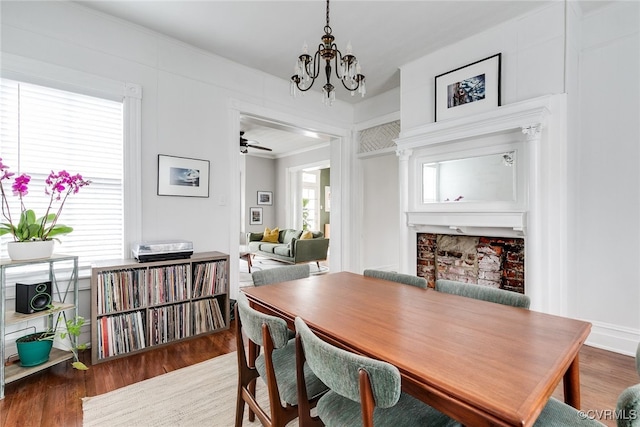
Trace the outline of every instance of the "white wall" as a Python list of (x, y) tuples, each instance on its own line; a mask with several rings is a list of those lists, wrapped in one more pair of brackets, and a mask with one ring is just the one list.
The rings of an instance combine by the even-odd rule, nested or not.
[[(238, 106), (256, 111), (276, 112), (290, 123), (329, 123), (334, 133), (348, 133), (353, 121), (353, 106), (337, 101), (329, 110), (314, 97), (292, 99), (289, 95), (289, 82), (240, 65), (140, 27), (69, 2), (34, 1), (30, 2), (2, 1), (0, 55), (8, 53), (113, 80), (138, 84), (142, 87), (142, 142), (141, 151), (142, 201), (142, 239), (149, 240), (180, 238), (193, 241), (195, 251), (217, 250), (237, 256), (240, 230), (240, 179), (237, 142), (239, 122)], [(156, 196), (157, 154), (167, 154), (209, 160), (211, 164), (210, 198), (181, 198)], [(88, 293), (89, 281), (83, 276), (80, 314), (89, 318)], [(238, 265), (231, 262), (231, 282), (236, 283)]]
[(433, 121), (433, 103), (424, 101), (433, 99), (433, 78), (427, 78), (499, 52), (503, 53), (502, 78), (503, 105), (543, 95), (566, 92), (569, 96), (567, 163), (568, 185), (567, 209), (569, 221), (566, 239), (557, 243), (567, 247), (568, 267), (567, 315), (592, 322), (594, 328), (587, 343), (632, 355), (640, 338), (640, 262), (640, 204), (638, 163), (640, 159), (639, 108), (639, 4), (635, 2), (615, 2), (582, 18), (575, 2), (565, 4), (557, 2), (456, 44), (402, 67), (401, 117), (403, 131)]
[(572, 202), (575, 221), (570, 224), (574, 238), (569, 247), (570, 258), (571, 315), (591, 321), (593, 326), (590, 342), (605, 348), (624, 351), (632, 355), (640, 338), (640, 146), (640, 4), (636, 2), (617, 2), (583, 17), (579, 63), (579, 126), (576, 130), (576, 140), (569, 157), (573, 159), (571, 187), (568, 193), (574, 195)]
[(364, 158), (359, 161), (363, 179), (362, 203), (363, 209), (361, 219), (363, 232), (361, 238), (361, 256), (362, 270), (369, 268), (393, 271), (398, 271), (398, 249), (397, 245), (400, 225), (398, 188), (399, 184), (398, 159), (394, 152), (386, 155)]
[(434, 80), (435, 76), (498, 53), (502, 52), (502, 105), (524, 100), (544, 95), (564, 92), (563, 72), (564, 66), (564, 6), (562, 2), (555, 2), (550, 5), (452, 45), (444, 47), (438, 51), (401, 67), (401, 121), (402, 131), (434, 121)]
[[(295, 116), (326, 120), (337, 126), (350, 127), (353, 108), (340, 102), (331, 109), (322, 109), (320, 103), (289, 97), (287, 82), (231, 62), (144, 29), (70, 3), (50, 2), (3, 2), (2, 17), (2, 52), (8, 52), (114, 79), (142, 85), (142, 147), (143, 239), (183, 238), (192, 240), (197, 251), (216, 249), (228, 251), (229, 238), (218, 230), (219, 224), (228, 222), (232, 212), (228, 202), (235, 191), (229, 184), (236, 162), (229, 161), (237, 156), (237, 133), (230, 132), (228, 108), (231, 98), (287, 112)], [(156, 156), (160, 153), (211, 160), (211, 197), (207, 199), (180, 198), (181, 209), (175, 209), (176, 198), (156, 196)]]
[[(354, 258), (352, 271), (360, 273), (367, 268), (398, 271), (399, 259), (398, 247), (394, 242), (397, 238), (402, 216), (399, 209), (398, 186), (398, 159), (393, 151), (369, 157), (358, 157), (352, 165), (352, 185), (359, 197), (353, 199), (354, 214), (348, 226), (357, 238), (358, 246), (350, 248)], [(400, 119), (400, 87), (374, 97), (368, 98), (355, 105), (354, 117), (358, 131), (395, 121)], [(358, 147), (352, 147), (354, 154), (358, 152)], [(386, 243), (380, 245), (380, 240)]]
[[(257, 205), (257, 191), (269, 191), (276, 195), (275, 190), (276, 175), (275, 170), (275, 160), (264, 157), (245, 155), (246, 167), (246, 180), (244, 188), (245, 194), (245, 230), (248, 232), (263, 232), (266, 227), (273, 228), (278, 226), (276, 219), (276, 207), (279, 205), (272, 199), (273, 205)], [(250, 225), (249, 209), (253, 207), (262, 208), (263, 216), (263, 225)]]

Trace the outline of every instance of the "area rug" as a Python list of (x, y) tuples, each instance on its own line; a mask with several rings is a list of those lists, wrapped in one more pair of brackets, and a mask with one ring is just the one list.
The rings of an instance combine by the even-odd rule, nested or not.
[[(237, 356), (235, 352), (215, 358), (94, 397), (83, 398), (83, 427), (114, 427), (203, 426), (230, 427), (234, 425), (237, 387)], [(257, 394), (260, 405), (268, 411), (268, 399), (264, 383), (259, 379), (257, 385)], [(247, 418), (248, 409), (245, 405), (243, 427), (260, 427), (260, 421), (249, 422)], [(287, 427), (298, 426), (298, 422), (294, 419)]]

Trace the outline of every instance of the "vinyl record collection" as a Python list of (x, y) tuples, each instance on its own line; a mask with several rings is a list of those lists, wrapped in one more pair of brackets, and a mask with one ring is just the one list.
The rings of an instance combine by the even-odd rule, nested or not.
[(103, 359), (140, 350), (146, 347), (175, 341), (226, 327), (224, 309), (228, 288), (228, 278), (227, 259), (193, 263), (180, 263), (157, 267), (133, 268), (100, 271), (96, 276), (97, 322), (97, 358)]

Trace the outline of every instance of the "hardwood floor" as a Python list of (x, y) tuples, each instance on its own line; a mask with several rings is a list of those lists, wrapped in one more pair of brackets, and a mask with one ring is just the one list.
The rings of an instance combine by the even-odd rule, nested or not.
[[(230, 330), (164, 347), (147, 352), (95, 365), (85, 372), (76, 371), (67, 363), (62, 363), (34, 375), (7, 385), (4, 400), (0, 400), (0, 425), (8, 427), (65, 426), (82, 427), (82, 398), (102, 394), (115, 389), (224, 354), (236, 351), (233, 324)], [(587, 410), (597, 410), (614, 409), (619, 394), (623, 389), (640, 381), (635, 370), (635, 362), (632, 357), (584, 346), (580, 354), (582, 409)], [(85, 363), (90, 364), (90, 354), (87, 350), (80, 356)], [(553, 395), (562, 400), (562, 384)], [(600, 420), (607, 425), (615, 427), (615, 420)]]

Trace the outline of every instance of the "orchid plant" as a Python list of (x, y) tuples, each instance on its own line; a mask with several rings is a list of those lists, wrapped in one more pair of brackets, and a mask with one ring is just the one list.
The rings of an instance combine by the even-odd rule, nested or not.
[(20, 197), (20, 217), (17, 225), (15, 225), (10, 209), (9, 203), (3, 183), (11, 179), (15, 174), (8, 171), (9, 167), (2, 162), (0, 157), (0, 191), (2, 199), (2, 216), (7, 222), (0, 223), (0, 235), (11, 234), (16, 242), (50, 240), (58, 236), (72, 232), (74, 228), (57, 223), (67, 198), (71, 195), (78, 193), (80, 188), (88, 185), (92, 182), (84, 179), (80, 174), (72, 175), (63, 170), (56, 173), (52, 171), (45, 181), (45, 192), (49, 197), (49, 203), (44, 216), (37, 218), (34, 211), (25, 207), (24, 198), (28, 193), (28, 187), (31, 180), (30, 176), (24, 173), (14, 178), (11, 188), (14, 196)]

